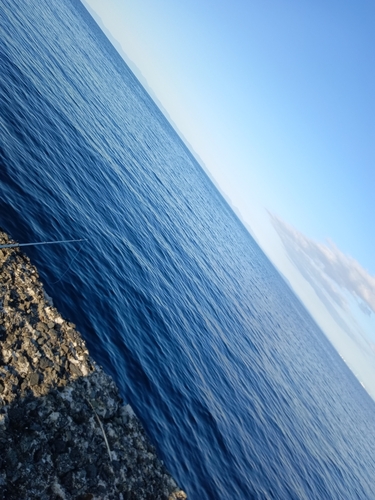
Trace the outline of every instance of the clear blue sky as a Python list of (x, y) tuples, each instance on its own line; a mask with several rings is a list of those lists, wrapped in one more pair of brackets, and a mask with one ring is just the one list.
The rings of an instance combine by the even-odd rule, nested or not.
[[(288, 278), (332, 340), (341, 346), (346, 359), (353, 349), (349, 341), (345, 346), (329, 315), (305, 281), (324, 283), (329, 296), (329, 279), (341, 289), (348, 303), (354, 302), (342, 316), (351, 314), (368, 336), (375, 325), (374, 314), (361, 316), (356, 307), (353, 292), (338, 276), (338, 271), (323, 277), (318, 272), (329, 252), (326, 246), (313, 257), (314, 242), (325, 244), (328, 237), (339, 249), (332, 254), (343, 269), (347, 263), (348, 276), (355, 266), (347, 256), (351, 256), (371, 276), (362, 276), (367, 282), (367, 294), (375, 294), (371, 278), (375, 272), (375, 2), (371, 1), (299, 0), (226, 1), (220, 0), (86, 0), (128, 57), (137, 67), (169, 115), (225, 193), (253, 230), (265, 251)], [(290, 250), (304, 235), (311, 251), (303, 257), (312, 262), (310, 280), (289, 263), (292, 253), (287, 254), (264, 207), (297, 230), (295, 234), (279, 224)], [(356, 354), (351, 362), (359, 366), (360, 356)], [(332, 300), (338, 299), (334, 290)]]

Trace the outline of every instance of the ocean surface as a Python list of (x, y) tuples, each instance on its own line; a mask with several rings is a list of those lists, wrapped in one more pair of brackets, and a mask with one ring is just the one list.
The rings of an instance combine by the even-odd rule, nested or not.
[(79, 327), (94, 358), (115, 378), (125, 401), (134, 407), (165, 463), (191, 500), (276, 499), (375, 499), (375, 405), (253, 239), (238, 220), (180, 138), (78, 1), (68, 0), (0, 0), (0, 226), (21, 242), (86, 238), (86, 243), (26, 248), (57, 308)]

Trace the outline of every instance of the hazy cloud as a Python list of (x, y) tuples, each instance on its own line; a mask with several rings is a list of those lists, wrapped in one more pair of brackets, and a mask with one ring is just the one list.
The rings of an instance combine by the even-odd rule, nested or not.
[(291, 226), (274, 215), (270, 213), (271, 222), (279, 235), (291, 259), (299, 269), (304, 276), (313, 286), (319, 296), (323, 289), (335, 303), (344, 309), (348, 309), (347, 302), (341, 290), (347, 290), (351, 295), (360, 300), (359, 307), (366, 313), (375, 312), (375, 277), (371, 275), (353, 258), (344, 254), (330, 240), (326, 244), (318, 243), (308, 238)]

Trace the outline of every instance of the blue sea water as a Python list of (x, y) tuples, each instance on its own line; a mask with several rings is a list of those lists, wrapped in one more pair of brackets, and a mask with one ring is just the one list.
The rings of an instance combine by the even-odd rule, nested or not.
[(218, 192), (182, 141), (79, 2), (71, 0), (0, 0), (0, 225), (20, 242), (88, 238), (82, 245), (36, 247), (27, 249), (59, 311), (77, 324), (94, 358), (115, 378), (125, 400), (131, 403), (175, 478), (192, 499), (375, 499), (375, 405)]

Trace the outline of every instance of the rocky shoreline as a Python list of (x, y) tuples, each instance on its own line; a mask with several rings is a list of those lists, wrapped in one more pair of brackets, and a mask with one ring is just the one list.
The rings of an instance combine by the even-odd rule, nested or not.
[[(187, 499), (186, 494), (179, 489), (156, 453), (131, 407), (123, 404), (113, 380), (91, 359), (83, 340), (73, 324), (63, 318), (53, 306), (51, 299), (45, 293), (37, 271), (28, 258), (16, 248), (0, 249), (0, 496), (0, 500), (115, 499), (133, 500), (140, 499), (159, 500)], [(4, 232), (0, 232), (0, 244), (12, 243)]]

